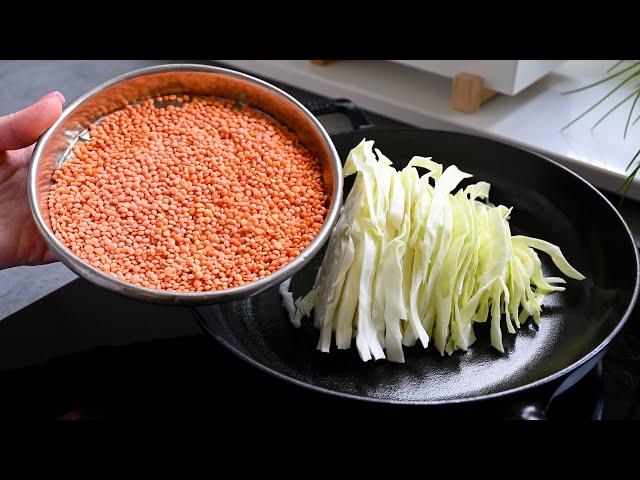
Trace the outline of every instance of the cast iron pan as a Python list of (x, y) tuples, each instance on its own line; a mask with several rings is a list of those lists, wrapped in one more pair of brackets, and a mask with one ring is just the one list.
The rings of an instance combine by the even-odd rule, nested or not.
[[(581, 282), (568, 279), (567, 291), (551, 294), (545, 301), (539, 328), (530, 320), (513, 336), (503, 327), (504, 355), (489, 347), (489, 322), (475, 326), (478, 341), (467, 351), (443, 357), (433, 348), (412, 347), (405, 350), (406, 364), (396, 364), (384, 361), (362, 363), (355, 348), (339, 352), (333, 345), (331, 354), (317, 352), (318, 332), (307, 318), (299, 330), (290, 324), (276, 288), (239, 302), (198, 308), (198, 315), (205, 329), (225, 346), (241, 358), (271, 374), (298, 385), (334, 395), (378, 402), (408, 404), (447, 404), (499, 397), (571, 377), (575, 380), (588, 372), (629, 316), (638, 292), (638, 255), (631, 232), (617, 211), (604, 196), (583, 179), (562, 166), (535, 153), (487, 139), (451, 132), (411, 129), (388, 130), (366, 129), (334, 136), (333, 141), (342, 159), (364, 137), (375, 141), (375, 145), (401, 169), (413, 155), (431, 156), (436, 161), (445, 165), (454, 164), (475, 176), (470, 181), (484, 180), (492, 184), (490, 198), (493, 203), (514, 207), (510, 222), (512, 233), (535, 236), (557, 244), (571, 263), (587, 277)], [(291, 287), (296, 298), (310, 290), (324, 251), (292, 278)], [(542, 252), (540, 256), (546, 272), (561, 275)], [(346, 182), (345, 197), (352, 182)]]

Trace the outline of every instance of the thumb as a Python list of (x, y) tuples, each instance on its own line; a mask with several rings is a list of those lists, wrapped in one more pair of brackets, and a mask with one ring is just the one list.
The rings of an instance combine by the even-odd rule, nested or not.
[(35, 142), (56, 120), (60, 116), (62, 109), (62, 105), (65, 100), (61, 93), (57, 92), (52, 92), (42, 98), (34, 104), (20, 111), (0, 118), (0, 151), (7, 150), (14, 150), (26, 147)]

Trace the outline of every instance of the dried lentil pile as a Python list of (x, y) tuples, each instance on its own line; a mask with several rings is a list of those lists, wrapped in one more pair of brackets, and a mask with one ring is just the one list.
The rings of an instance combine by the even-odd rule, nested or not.
[[(319, 233), (326, 213), (326, 198), (318, 162), (300, 143), (297, 137), (282, 124), (246, 107), (237, 108), (233, 100), (172, 95), (142, 102), (111, 114), (90, 128), (90, 140), (76, 143), (68, 160), (54, 174), (49, 204), (54, 232), (74, 253), (101, 270), (133, 284), (150, 288), (180, 291), (211, 291), (240, 286), (275, 272), (301, 253)], [(161, 101), (179, 104), (160, 107)]]

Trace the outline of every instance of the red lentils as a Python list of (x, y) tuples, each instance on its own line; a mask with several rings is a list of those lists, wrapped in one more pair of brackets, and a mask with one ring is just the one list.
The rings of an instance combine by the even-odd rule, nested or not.
[[(301, 253), (319, 232), (325, 217), (327, 199), (318, 162), (285, 126), (253, 109), (237, 106), (235, 101), (215, 98), (172, 95), (144, 101), (108, 115), (100, 123), (89, 128), (90, 140), (78, 142), (72, 149), (69, 159), (54, 172), (49, 204), (54, 232), (75, 254), (99, 269), (129, 283), (149, 288), (187, 292), (220, 290), (244, 285), (275, 272)], [(177, 101), (178, 105), (157, 104)]]

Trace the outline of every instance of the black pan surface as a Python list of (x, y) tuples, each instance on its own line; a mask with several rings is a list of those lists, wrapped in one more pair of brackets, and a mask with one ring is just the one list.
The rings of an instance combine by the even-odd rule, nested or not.
[[(504, 355), (489, 345), (488, 322), (474, 327), (479, 340), (467, 351), (443, 357), (432, 347), (425, 350), (420, 345), (405, 350), (406, 364), (396, 364), (384, 361), (362, 363), (355, 348), (325, 354), (315, 350), (319, 333), (306, 318), (299, 330), (290, 324), (276, 287), (255, 297), (232, 303), (202, 308), (205, 326), (213, 336), (243, 359), (275, 375), (303, 386), (338, 395), (383, 402), (418, 404), (439, 404), (500, 396), (538, 385), (568, 373), (600, 352), (624, 324), (636, 299), (638, 287), (638, 257), (631, 233), (615, 208), (591, 185), (565, 168), (534, 153), (483, 138), (449, 132), (410, 129), (374, 130), (336, 135), (332, 138), (342, 158), (364, 137), (375, 140), (375, 145), (401, 169), (413, 155), (429, 156), (446, 166), (452, 163), (474, 175), (473, 182), (483, 180), (491, 183), (490, 201), (514, 207), (510, 222), (513, 235), (524, 234), (544, 239), (560, 246), (568, 260), (588, 278), (581, 282), (568, 279), (567, 291), (551, 294), (545, 301), (541, 323), (537, 328), (530, 319), (515, 335), (508, 334), (503, 326)], [(290, 282), (295, 298), (309, 291), (323, 255), (322, 251)], [(540, 256), (546, 272), (561, 275), (542, 252)]]

